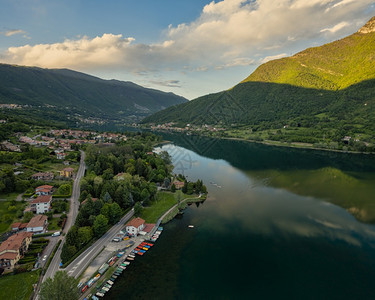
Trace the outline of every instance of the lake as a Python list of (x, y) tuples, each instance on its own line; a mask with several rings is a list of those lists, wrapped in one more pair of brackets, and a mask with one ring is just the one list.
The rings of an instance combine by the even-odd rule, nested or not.
[[(209, 198), (202, 204), (189, 206), (182, 215), (165, 225), (164, 231), (152, 250), (143, 257), (139, 257), (118, 280), (106, 298), (111, 299), (329, 299), (375, 299), (374, 279), (375, 275), (375, 218), (375, 156), (276, 147), (238, 141), (209, 139), (195, 136), (166, 135), (165, 138), (173, 143), (163, 145), (158, 149), (168, 151), (172, 157), (176, 173), (182, 173), (192, 180), (202, 179), (209, 190)], [(191, 223), (195, 228), (188, 228)]]

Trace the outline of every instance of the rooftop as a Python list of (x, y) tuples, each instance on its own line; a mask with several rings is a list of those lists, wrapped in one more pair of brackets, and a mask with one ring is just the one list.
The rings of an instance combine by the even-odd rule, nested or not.
[(34, 216), (30, 221), (27, 226), (28, 228), (43, 227), (44, 227), (45, 223), (48, 218), (47, 216), (43, 215), (36, 215), (38, 216)]
[(52, 197), (51, 195), (46, 195), (44, 196), (40, 196), (32, 201), (31, 204), (43, 203), (47, 203), (51, 201)]
[(144, 222), (146, 221), (141, 218), (138, 217), (133, 219), (129, 222), (128, 222), (126, 226), (133, 226), (137, 228), (143, 224), (146, 223)]

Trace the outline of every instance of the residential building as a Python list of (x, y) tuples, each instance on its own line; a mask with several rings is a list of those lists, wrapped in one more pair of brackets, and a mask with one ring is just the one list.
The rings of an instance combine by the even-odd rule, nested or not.
[(57, 153), (56, 154), (57, 159), (61, 160), (65, 160), (66, 154), (67, 153), (61, 152)]
[(46, 173), (38, 172), (40, 173), (36, 173), (32, 175), (32, 179), (36, 180), (49, 181), (53, 180), (54, 176), (52, 172), (44, 172)]
[(17, 231), (21, 231), (25, 229), (27, 227), (28, 223), (26, 223), (16, 222), (18, 223), (14, 223), (11, 225), (12, 231), (17, 232)]
[(11, 236), (5, 241), (0, 245), (0, 267), (4, 269), (13, 269), (17, 262), (21, 259), (28, 249), (32, 239), (32, 233), (25, 232), (21, 232)]
[(60, 171), (60, 176), (69, 178), (72, 177), (73, 177), (74, 173), (74, 169), (70, 167), (66, 168), (64, 168), (64, 169)]
[(38, 187), (35, 189), (35, 194), (39, 196), (51, 195), (52, 193), (53, 186), (47, 185), (43, 185)]
[(171, 184), (174, 184), (177, 190), (178, 189), (182, 189), (184, 185), (184, 182), (176, 180)]
[(143, 230), (145, 226), (145, 220), (144, 220), (141, 218), (138, 217), (131, 220), (131, 221), (126, 224), (126, 232), (131, 235), (133, 236), (137, 236), (139, 233), (139, 232)]
[(52, 196), (51, 195), (47, 195), (45, 196), (40, 196), (32, 201), (31, 204), (31, 210), (37, 213), (37, 214), (41, 214), (45, 213), (49, 211), (51, 207)]
[(37, 233), (43, 233), (46, 231), (48, 223), (48, 217), (45, 215), (36, 215), (31, 219), (26, 228), (27, 233), (28, 232)]

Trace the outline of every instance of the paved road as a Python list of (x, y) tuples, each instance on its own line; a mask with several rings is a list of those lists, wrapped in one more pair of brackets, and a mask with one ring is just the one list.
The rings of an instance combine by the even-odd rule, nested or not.
[(123, 229), (124, 225), (134, 214), (134, 209), (130, 210), (121, 220), (108, 231), (98, 240), (91, 246), (87, 249), (70, 264), (65, 270), (69, 276), (73, 276), (76, 278), (88, 267), (91, 262), (102, 250), (119, 232), (119, 231)]
[[(63, 232), (67, 233), (72, 225), (73, 225), (77, 216), (79, 207), (79, 201), (78, 201), (80, 193), (80, 180), (83, 176), (85, 172), (86, 166), (84, 161), (85, 157), (85, 153), (80, 150), (81, 156), (80, 165), (75, 179), (74, 180), (71, 199), (70, 200), (70, 209), (68, 214), (67, 219)], [(60, 259), (62, 247), (65, 241), (64, 236), (60, 236), (61, 243), (52, 261), (43, 278), (43, 282), (48, 278), (53, 277), (55, 273), (59, 270)]]

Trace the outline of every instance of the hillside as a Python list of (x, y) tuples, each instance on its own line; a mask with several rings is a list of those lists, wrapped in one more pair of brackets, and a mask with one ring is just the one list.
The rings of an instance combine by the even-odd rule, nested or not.
[(267, 127), (279, 126), (291, 123), (295, 119), (310, 119), (315, 115), (322, 114), (330, 120), (337, 119), (346, 119), (351, 123), (355, 121), (362, 126), (366, 126), (370, 119), (374, 120), (375, 103), (375, 30), (367, 30), (364, 34), (362, 29), (370, 27), (375, 23), (374, 17), (358, 32), (345, 38), (320, 47), (310, 48), (290, 57), (271, 61), (258, 67), (250, 76), (230, 90), (204, 96), (183, 104), (169, 108), (144, 119), (142, 123), (153, 123), (176, 122), (182, 125), (189, 123), (197, 124), (228, 125), (235, 124), (240, 126), (262, 124)]
[(142, 87), (133, 83), (114, 80), (103, 80), (96, 77), (66, 69), (44, 69), (33, 67), (26, 67), (4, 64), (0, 64), (0, 103), (11, 104), (27, 105), (35, 110), (42, 110), (47, 115), (56, 111), (70, 118), (76, 117), (83, 118), (96, 118), (104, 120), (134, 121), (167, 107), (188, 101), (184, 98), (176, 95)]

